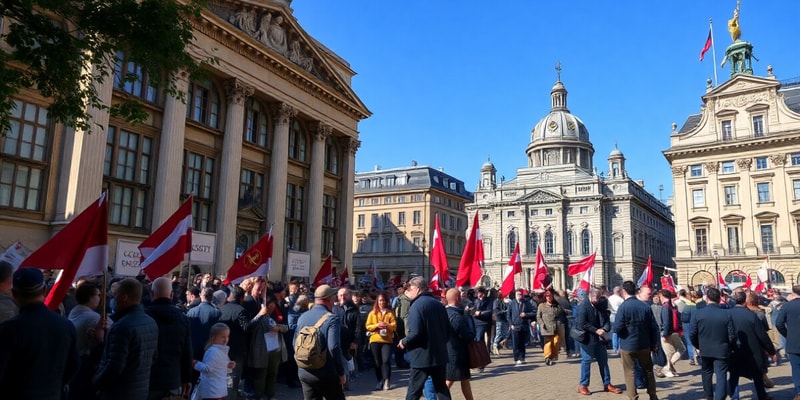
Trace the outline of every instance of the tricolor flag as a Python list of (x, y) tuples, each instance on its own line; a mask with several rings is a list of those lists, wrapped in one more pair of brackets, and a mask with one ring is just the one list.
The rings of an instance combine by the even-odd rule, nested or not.
[(646, 286), (652, 288), (653, 275), (651, 257), (649, 254), (647, 263), (645, 268), (641, 276), (637, 282), (637, 287), (641, 287)]
[(164, 223), (138, 246), (141, 254), (141, 269), (151, 280), (164, 275), (186, 260), (192, 249), (192, 214), (193, 194), (189, 196), (174, 214), (169, 217)]
[(542, 290), (546, 289), (552, 283), (552, 279), (549, 275), (548, 267), (545, 261), (542, 253), (540, 247), (537, 246), (536, 259), (536, 263), (534, 269), (534, 275), (532, 285), (532, 290), (542, 289)]
[(430, 255), (430, 261), (433, 268), (433, 275), (430, 280), (429, 287), (432, 290), (439, 290), (443, 289), (442, 284), (450, 279), (449, 268), (445, 251), (441, 237), (438, 215), (435, 219), (435, 227), (433, 240), (433, 244)]
[(484, 260), (483, 246), (482, 237), (478, 221), (478, 213), (476, 212), (471, 229), (471, 233), (467, 240), (459, 265), (456, 280), (456, 286), (477, 286), (483, 273), (482, 268), (482, 264)]
[(324, 261), (313, 282), (313, 287), (318, 287), (324, 284), (332, 285), (331, 284), (334, 278), (332, 264), (332, 250)]
[(229, 269), (222, 285), (228, 285), (231, 283), (240, 283), (245, 279), (252, 276), (257, 276), (261, 277), (266, 276), (269, 272), (271, 267), (273, 247), (273, 243), (272, 226), (269, 233), (263, 236), (251, 247), (240, 256), (232, 265)]
[(588, 270), (593, 267), (595, 262), (596, 252), (595, 252), (590, 255), (578, 261), (577, 263), (571, 264), (568, 267), (568, 275), (573, 276), (581, 272), (584, 272)]
[(23, 254), (23, 248), (22, 244), (18, 241), (16, 241), (7, 248), (0, 256), (0, 261), (5, 261), (12, 265), (12, 270), (16, 270), (25, 258)]
[(516, 243), (515, 249), (508, 263), (508, 267), (503, 279), (500, 291), (506, 297), (510, 295), (515, 289), (515, 275), (522, 272), (522, 266), (519, 248), (519, 243)]
[(62, 269), (61, 274), (46, 298), (45, 303), (50, 310), (55, 310), (64, 298), (73, 281), (80, 277), (101, 275), (105, 273), (108, 263), (108, 210), (105, 192), (99, 199), (91, 204), (60, 231), (29, 256), (20, 264), (20, 268), (26, 268), (30, 267), (49, 270)]
[(702, 62), (704, 60), (704, 56), (707, 51), (712, 47), (713, 43), (713, 38), (711, 29), (710, 28), (707, 39), (700, 54), (700, 58), (698, 59)]

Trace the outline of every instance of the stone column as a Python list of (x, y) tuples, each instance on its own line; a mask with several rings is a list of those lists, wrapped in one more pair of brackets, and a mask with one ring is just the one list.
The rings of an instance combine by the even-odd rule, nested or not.
[(322, 247), (321, 242), (323, 198), (325, 163), (326, 139), (332, 134), (332, 127), (322, 122), (319, 122), (312, 127), (311, 161), (309, 183), (307, 192), (308, 196), (306, 226), (306, 233), (307, 247), (311, 255), (312, 277), (316, 274), (315, 268), (317, 268), (320, 263)]
[[(162, 127), (159, 139), (159, 146), (157, 162), (156, 177), (153, 183), (154, 195), (151, 231), (157, 229), (180, 206), (181, 181), (186, 118), (186, 104), (174, 97), (168, 95), (165, 101)], [(186, 93), (188, 86), (188, 75), (180, 74), (176, 79), (177, 91)]]
[(239, 181), (241, 164), (244, 118), (244, 105), (245, 99), (253, 94), (254, 89), (234, 78), (224, 83), (228, 102), (219, 175), (219, 186), (216, 211), (216, 231), (217, 235), (216, 246), (215, 265), (212, 269), (213, 273), (221, 272), (230, 266), (234, 259), (236, 235)]
[(341, 140), (341, 144), (340, 148), (344, 150), (346, 156), (342, 158), (341, 166), (342, 176), (342, 182), (341, 189), (338, 201), (339, 211), (337, 229), (337, 235), (339, 239), (339, 255), (343, 268), (349, 268), (349, 277), (354, 277), (352, 256), (353, 254), (353, 223), (354, 201), (355, 167), (355, 156), (361, 142), (354, 138), (346, 137)]
[(270, 173), (268, 189), (268, 195), (267, 224), (274, 224), (273, 229), (274, 244), (273, 249), (272, 268), (268, 278), (284, 281), (285, 277), (284, 257), (286, 249), (286, 245), (284, 237), (285, 228), (286, 196), (287, 185), (288, 163), (289, 129), (292, 120), (298, 112), (286, 103), (278, 103), (273, 108), (275, 123), (273, 144), (271, 154)]

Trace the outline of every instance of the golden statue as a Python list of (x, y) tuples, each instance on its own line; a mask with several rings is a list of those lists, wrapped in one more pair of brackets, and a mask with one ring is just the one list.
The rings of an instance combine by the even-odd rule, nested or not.
[(728, 20), (728, 29), (730, 33), (731, 37), (734, 42), (738, 40), (741, 36), (741, 32), (739, 24), (739, 18), (740, 0), (737, 0), (737, 5), (732, 19)]

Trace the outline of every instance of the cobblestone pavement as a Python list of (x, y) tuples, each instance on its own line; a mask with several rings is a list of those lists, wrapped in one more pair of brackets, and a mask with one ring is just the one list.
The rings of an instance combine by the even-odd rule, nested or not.
[[(596, 363), (592, 365), (590, 390), (594, 393), (591, 397), (580, 395), (576, 392), (580, 373), (580, 358), (566, 359), (562, 354), (560, 361), (551, 366), (544, 365), (541, 348), (535, 347), (527, 350), (527, 363), (520, 366), (514, 365), (510, 350), (505, 350), (480, 374), (474, 373), (471, 381), (474, 397), (481, 400), (488, 399), (517, 400), (527, 399), (546, 400), (577, 399), (627, 399), (626, 394), (615, 395), (603, 392)], [(680, 376), (672, 378), (657, 378), (657, 393), (660, 400), (703, 400), (699, 366), (689, 366), (688, 360), (682, 360), (676, 365)], [(409, 371), (393, 369), (390, 391), (374, 390), (376, 382), (373, 370), (365, 371), (353, 382), (352, 389), (345, 394), (348, 399), (370, 400), (405, 399)], [(784, 361), (779, 366), (770, 368), (769, 375), (775, 386), (767, 392), (776, 400), (792, 400), (794, 395), (789, 364)], [(624, 379), (620, 357), (608, 353), (613, 385), (624, 389)], [(278, 385), (277, 399), (302, 399), (301, 389), (291, 389), (284, 385)], [(740, 398), (744, 400), (755, 399), (754, 389), (751, 381), (742, 378), (740, 382)], [(452, 399), (464, 399), (456, 382), (451, 389)], [(646, 391), (639, 389), (640, 397), (647, 400)]]

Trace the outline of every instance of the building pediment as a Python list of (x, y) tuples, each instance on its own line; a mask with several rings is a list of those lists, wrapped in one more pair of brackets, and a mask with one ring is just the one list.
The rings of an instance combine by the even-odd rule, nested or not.
[(516, 200), (521, 202), (538, 203), (548, 203), (559, 202), (563, 199), (562, 196), (553, 193), (545, 190), (535, 190), (521, 197)]

